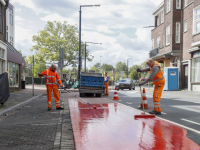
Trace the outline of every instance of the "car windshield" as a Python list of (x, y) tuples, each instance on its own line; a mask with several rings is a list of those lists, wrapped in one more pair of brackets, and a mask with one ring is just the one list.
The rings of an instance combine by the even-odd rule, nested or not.
[(120, 82), (126, 82), (126, 80), (120, 80)]

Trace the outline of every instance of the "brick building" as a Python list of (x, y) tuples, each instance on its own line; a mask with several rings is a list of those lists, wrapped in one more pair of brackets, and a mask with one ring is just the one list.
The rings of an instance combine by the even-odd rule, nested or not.
[(161, 63), (164, 63), (164, 67), (170, 67), (174, 66), (179, 68), (180, 75), (179, 76), (179, 83), (180, 89), (186, 89), (196, 91), (200, 91), (200, 0), (164, 0), (156, 9), (153, 13), (155, 20), (155, 27), (152, 31), (152, 49), (149, 54), (149, 57)]

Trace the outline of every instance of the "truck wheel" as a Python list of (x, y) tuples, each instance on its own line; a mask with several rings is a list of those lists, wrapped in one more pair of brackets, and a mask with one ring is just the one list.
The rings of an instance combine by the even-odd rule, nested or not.
[(96, 94), (96, 97), (101, 97), (103, 95), (101, 94)]
[(131, 90), (131, 89), (132, 88), (128, 89)]

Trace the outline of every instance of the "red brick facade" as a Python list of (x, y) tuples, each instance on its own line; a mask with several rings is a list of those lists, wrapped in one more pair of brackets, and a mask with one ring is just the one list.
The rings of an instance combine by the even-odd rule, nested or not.
[[(157, 37), (160, 36), (160, 43), (159, 52), (155, 54), (151, 55), (151, 52), (154, 52), (154, 50), (150, 51), (150, 57), (153, 59), (165, 64), (164, 67), (176, 66), (179, 68), (180, 72), (180, 81), (179, 81), (181, 90), (183, 87), (184, 89), (184, 83), (186, 83), (185, 70), (184, 71), (185, 66), (189, 65), (190, 67), (188, 73), (190, 74), (191, 66), (188, 64), (192, 62), (191, 61), (193, 54), (193, 52), (200, 50), (200, 32), (198, 33), (194, 33), (194, 19), (195, 21), (194, 14), (193, 14), (195, 9), (200, 8), (200, 0), (188, 0), (188, 4), (186, 6), (185, 4), (185, 0), (180, 0), (181, 2), (181, 8), (177, 8), (177, 0), (171, 0), (170, 6), (170, 10), (167, 14), (167, 0), (163, 0), (165, 1), (160, 5), (158, 7), (153, 13), (153, 14), (155, 18), (155, 27), (152, 31), (151, 39), (154, 39), (154, 48), (157, 48)], [(176, 23), (180, 23), (180, 41), (178, 44), (176, 41)], [(170, 26), (170, 44), (166, 46), (166, 28), (169, 24)], [(161, 12), (164, 11), (164, 23), (161, 24)], [(187, 21), (187, 30), (185, 31), (184, 29), (185, 21)], [(157, 17), (159, 17), (159, 26), (157, 26)], [(188, 81), (191, 82), (189, 74)], [(169, 61), (170, 59), (170, 63), (168, 63)], [(199, 86), (200, 88), (200, 83)]]

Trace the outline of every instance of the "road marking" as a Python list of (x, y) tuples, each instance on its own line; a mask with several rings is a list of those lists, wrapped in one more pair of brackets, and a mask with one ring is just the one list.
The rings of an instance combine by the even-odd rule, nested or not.
[(117, 101), (121, 101), (123, 100), (119, 100)]
[[(200, 102), (195, 101), (191, 100), (193, 101), (189, 100), (185, 100), (177, 98), (175, 99), (172, 98), (171, 100), (182, 101), (186, 102), (190, 102), (200, 104)], [(168, 99), (170, 99), (169, 97)]]
[[(160, 119), (171, 123), (181, 127), (187, 129), (196, 133), (200, 134), (200, 131), (196, 130), (186, 126), (180, 124), (166, 119), (160, 118), (162, 117), (154, 116)], [(129, 106), (122, 104), (123, 105), (130, 108), (137, 110), (141, 112), (144, 112), (137, 109), (130, 106)], [(121, 104), (121, 103), (120, 102), (120, 104)]]
[(128, 104), (132, 104), (133, 103), (125, 102)]
[(161, 112), (161, 113), (166, 115), (168, 113)]
[(181, 118), (181, 120), (189, 122), (195, 124), (200, 125), (200, 123), (199, 123), (185, 119)]
[(200, 111), (200, 106), (196, 105), (198, 106), (194, 105), (188, 105), (190, 106), (186, 105), (171, 105), (171, 107), (173, 107), (186, 110), (195, 112), (200, 113), (200, 112), (199, 109)]

